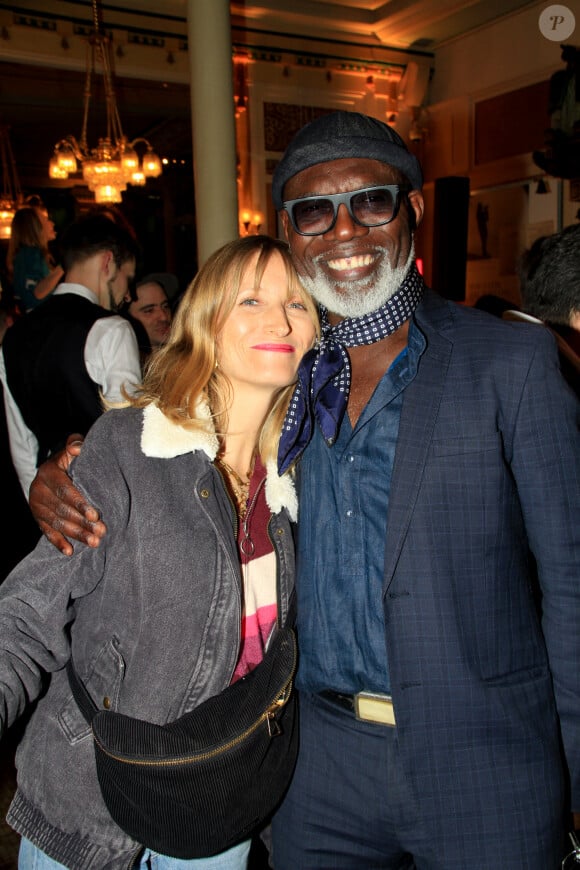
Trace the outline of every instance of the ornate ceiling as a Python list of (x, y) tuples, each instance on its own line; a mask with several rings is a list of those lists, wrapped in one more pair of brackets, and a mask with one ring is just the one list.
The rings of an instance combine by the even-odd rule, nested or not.
[[(400, 48), (418, 48), (432, 50), (442, 43), (502, 16), (532, 4), (527, 0), (386, 0), (267, 0), (260, 2), (232, 1), (231, 10), (233, 18), (244, 22), (247, 26), (275, 32), (341, 38), (354, 38)], [(160, 7), (157, 0), (122, 0), (115, 6), (152, 14), (158, 13)], [(187, 0), (165, 0), (163, 4), (164, 14), (176, 18), (185, 17)]]
[(392, 0), (385, 2), (378, 0), (271, 0), (263, 4), (232, 4), (232, 12), (237, 13), (238, 6), (248, 22), (270, 27), (281, 27), (303, 33), (322, 32), (366, 39), (395, 47), (433, 50), (439, 44), (528, 4), (525, 0), (428, 0)]
[[(46, 184), (46, 166), (56, 141), (69, 133), (79, 133), (84, 67), (84, 44), (92, 26), (91, 0), (0, 0), (0, 123), (8, 124), (21, 182), (29, 188)], [(378, 58), (403, 57), (403, 66), (414, 53), (436, 58), (437, 47), (495, 19), (535, 4), (521, 0), (290, 0), (265, 0), (261, 3), (232, 0), (233, 43), (278, 46), (282, 52), (297, 43), (314, 53), (321, 50), (356, 56), (370, 48)], [(102, 0), (103, 21), (113, 35), (117, 59), (117, 94), (124, 127), (133, 136), (147, 136), (161, 153), (171, 153), (178, 162), (191, 165), (191, 140), (187, 53), (187, 0)], [(159, 61), (148, 63), (153, 53)]]

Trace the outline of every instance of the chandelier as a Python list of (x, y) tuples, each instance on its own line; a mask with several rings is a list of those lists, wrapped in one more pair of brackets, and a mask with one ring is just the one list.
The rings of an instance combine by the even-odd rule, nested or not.
[(8, 126), (0, 126), (0, 161), (2, 165), (2, 188), (0, 194), (0, 239), (9, 239), (11, 235), (11, 228), (12, 220), (16, 211), (22, 205), (22, 195), (14, 158), (10, 142)]
[[(54, 179), (65, 179), (79, 171), (79, 163), (84, 180), (95, 197), (96, 203), (119, 203), (127, 184), (144, 185), (148, 177), (158, 177), (162, 171), (161, 161), (148, 141), (141, 137), (129, 142), (123, 133), (113, 84), (110, 40), (104, 32), (99, 0), (92, 0), (93, 20), (93, 31), (87, 42), (83, 121), (80, 140), (70, 134), (56, 144), (54, 154), (49, 163), (49, 176)], [(106, 111), (106, 131), (95, 148), (90, 148), (87, 141), (87, 129), (94, 78), (99, 64), (104, 87)], [(137, 150), (138, 146), (144, 146), (145, 152), (141, 158)]]

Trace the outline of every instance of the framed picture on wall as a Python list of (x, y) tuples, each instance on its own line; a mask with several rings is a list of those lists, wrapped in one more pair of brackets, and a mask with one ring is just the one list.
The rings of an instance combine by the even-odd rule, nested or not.
[(523, 253), (538, 236), (556, 232), (558, 208), (557, 183), (540, 185), (536, 179), (491, 188), (473, 191), (469, 200), (466, 304), (473, 304), (483, 295), (496, 295), (518, 305), (520, 301), (518, 271), (519, 259)]

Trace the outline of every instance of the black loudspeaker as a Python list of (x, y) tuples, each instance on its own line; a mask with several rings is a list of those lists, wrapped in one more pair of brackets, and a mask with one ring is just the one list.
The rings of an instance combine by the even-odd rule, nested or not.
[(432, 288), (446, 298), (458, 301), (465, 300), (469, 202), (469, 178), (450, 176), (436, 179), (434, 193), (434, 220), (432, 266)]

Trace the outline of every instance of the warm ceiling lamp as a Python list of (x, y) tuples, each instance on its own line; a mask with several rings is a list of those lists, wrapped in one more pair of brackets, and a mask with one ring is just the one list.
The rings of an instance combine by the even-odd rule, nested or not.
[[(79, 170), (79, 163), (85, 181), (99, 203), (121, 203), (121, 192), (126, 190), (127, 184), (144, 185), (148, 177), (158, 177), (162, 171), (161, 161), (146, 138), (137, 138), (130, 143), (123, 133), (113, 85), (110, 41), (103, 30), (100, 0), (92, 0), (94, 30), (87, 42), (83, 122), (80, 140), (70, 134), (56, 144), (54, 154), (49, 165), (49, 176), (54, 179), (65, 179)], [(93, 81), (98, 63), (100, 64), (104, 87), (106, 104), (106, 134), (100, 137), (96, 148), (90, 148), (87, 141), (87, 128)], [(143, 144), (146, 150), (142, 160), (138, 155), (136, 147)]]
[(2, 165), (2, 188), (0, 194), (0, 239), (9, 239), (11, 235), (11, 228), (12, 220), (16, 211), (22, 205), (22, 195), (14, 158), (9, 137), (9, 127), (0, 125), (0, 161)]
[(263, 216), (261, 212), (248, 209), (242, 209), (239, 214), (239, 220), (244, 229), (244, 234), (247, 235), (251, 234), (252, 229), (254, 234), (259, 234), (263, 220)]

